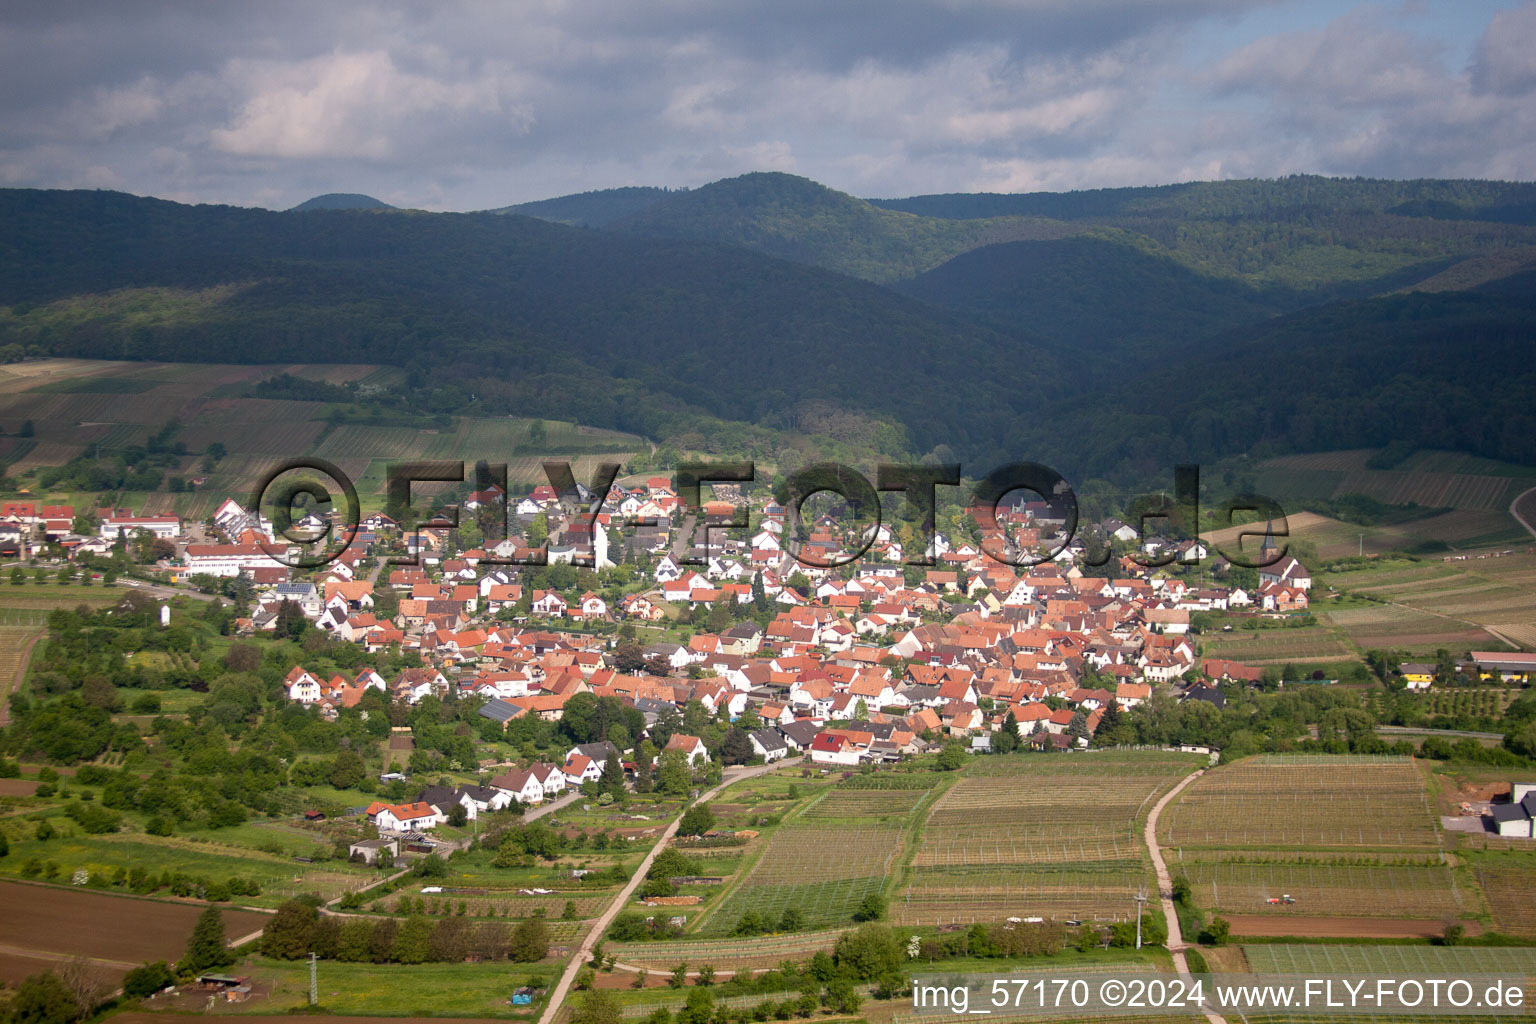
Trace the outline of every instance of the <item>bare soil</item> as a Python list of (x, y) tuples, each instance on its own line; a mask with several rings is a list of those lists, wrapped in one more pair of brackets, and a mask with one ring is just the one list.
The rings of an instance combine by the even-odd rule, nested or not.
[[(13, 946), (41, 953), (81, 954), (88, 957), (133, 964), (160, 959), (174, 960), (181, 955), (203, 906), (191, 903), (170, 903), (113, 895), (95, 891), (2, 881), (0, 885), (0, 906), (5, 906), (5, 932)], [(227, 937), (234, 938), (262, 928), (269, 915), (242, 910), (222, 910)]]

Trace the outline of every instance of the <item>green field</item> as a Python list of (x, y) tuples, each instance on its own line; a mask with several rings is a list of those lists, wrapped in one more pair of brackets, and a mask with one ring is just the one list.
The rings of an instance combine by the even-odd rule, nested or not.
[[(546, 988), (555, 978), (559, 964), (472, 963), (402, 964), (373, 965), (326, 961), (318, 966), (320, 1005), (338, 1015), (398, 1017), (501, 1017), (526, 1019), (534, 1017), (543, 1004), (513, 1008), (508, 1002), (513, 990), (523, 984)], [(269, 996), (224, 1008), (226, 1012), (261, 1014), (307, 1007), (310, 975), (307, 963), (253, 957), (243, 960), (238, 970), (250, 973), (255, 984), (271, 988)]]

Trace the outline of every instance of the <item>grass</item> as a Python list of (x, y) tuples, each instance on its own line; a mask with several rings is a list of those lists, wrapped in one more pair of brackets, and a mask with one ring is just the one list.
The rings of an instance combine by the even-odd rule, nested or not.
[[(527, 984), (546, 988), (552, 985), (559, 967), (551, 963), (529, 964), (441, 963), (414, 965), (390, 964), (357, 964), (325, 961), (318, 968), (320, 1005), (333, 1014), (394, 1017), (503, 1017), (511, 1019), (530, 1019), (542, 1008), (542, 1001), (514, 1009), (507, 1001), (515, 988)], [(252, 975), (255, 984), (271, 984), (271, 996), (230, 1007), (235, 1012), (270, 1013), (307, 1007), (309, 986), (308, 964), (250, 957), (238, 969)]]

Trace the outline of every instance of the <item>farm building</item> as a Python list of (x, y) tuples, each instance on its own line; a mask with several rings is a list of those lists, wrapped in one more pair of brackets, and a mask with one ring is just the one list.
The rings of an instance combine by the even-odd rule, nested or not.
[(1494, 831), (1505, 837), (1531, 838), (1536, 832), (1533, 828), (1533, 820), (1536, 816), (1536, 784), (1515, 783), (1512, 788), (1510, 803), (1493, 804), (1490, 811)]
[(1515, 680), (1536, 678), (1536, 654), (1513, 652), (1497, 652), (1473, 651), (1470, 658), (1484, 678), (1500, 678), (1506, 682)]
[(381, 852), (387, 850), (393, 858), (399, 856), (399, 845), (397, 840), (380, 838), (356, 842), (349, 845), (349, 856), (361, 856), (366, 864), (375, 864)]

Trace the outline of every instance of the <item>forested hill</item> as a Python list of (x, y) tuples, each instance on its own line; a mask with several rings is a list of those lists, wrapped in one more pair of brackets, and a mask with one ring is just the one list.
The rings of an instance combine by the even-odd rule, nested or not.
[(673, 193), (670, 189), (651, 187), (623, 187), (612, 189), (594, 191), (523, 203), (487, 211), (499, 214), (517, 214), (574, 226), (603, 227), (615, 221), (635, 214), (661, 201)]
[(771, 426), (792, 425), (805, 402), (833, 403), (850, 416), (906, 426), (879, 436), (884, 451), (926, 450), (943, 442), (977, 457), (999, 455), (997, 428), (1039, 398), (1057, 369), (1051, 356), (952, 314), (857, 280), (731, 247), (583, 230), (518, 216), (341, 211), (318, 215), (178, 204), (108, 192), (0, 190), (0, 307), (0, 342), (81, 357), (174, 360), (380, 362), (412, 367), (423, 381), (454, 381), (479, 394), (484, 410), (564, 418), (664, 437), (697, 412)]
[(327, 193), (312, 198), (292, 208), (292, 212), (324, 211), (333, 210), (392, 210), (396, 208), (373, 197), (361, 194), (347, 193)]
[(1019, 444), (1057, 451), (1063, 471), (1141, 480), (1177, 461), (1210, 462), (1223, 457), (1380, 446), (1395, 442), (1414, 448), (1450, 448), (1536, 466), (1536, 272), (1526, 272), (1473, 289), (1436, 294), (1410, 293), (1332, 304), (1208, 338), (1198, 358), (1178, 359), (1126, 378), (1106, 371), (1098, 386), (1076, 401), (1058, 404), (1049, 419), (1034, 421)]
[(731, 244), (877, 282), (889, 282), (913, 277), (977, 246), (1013, 239), (1062, 237), (1075, 229), (1019, 217), (963, 222), (886, 210), (801, 177), (780, 173), (752, 173), (672, 195), (612, 224), (618, 230), (655, 238), (683, 238)]
[[(789, 175), (751, 175), (688, 191), (585, 199), (564, 213), (644, 205), (598, 230), (516, 215), (349, 209), (312, 213), (185, 205), (106, 192), (0, 190), (0, 344), (7, 351), (128, 359), (387, 363), (409, 367), (418, 386), (478, 395), (475, 412), (537, 415), (720, 446), (726, 434), (701, 418), (819, 433), (831, 422), (869, 450), (967, 461), (1059, 458), (1074, 476), (1159, 477), (1175, 460), (1379, 444), (1403, 435), (1513, 462), (1533, 462), (1536, 228), (1514, 222), (1532, 187), (1495, 183), (1247, 182), (1139, 190), (1087, 213), (984, 219), (941, 218), (888, 210)], [(1504, 210), (1502, 222), (1448, 216), (1447, 202), (1469, 211)]]

